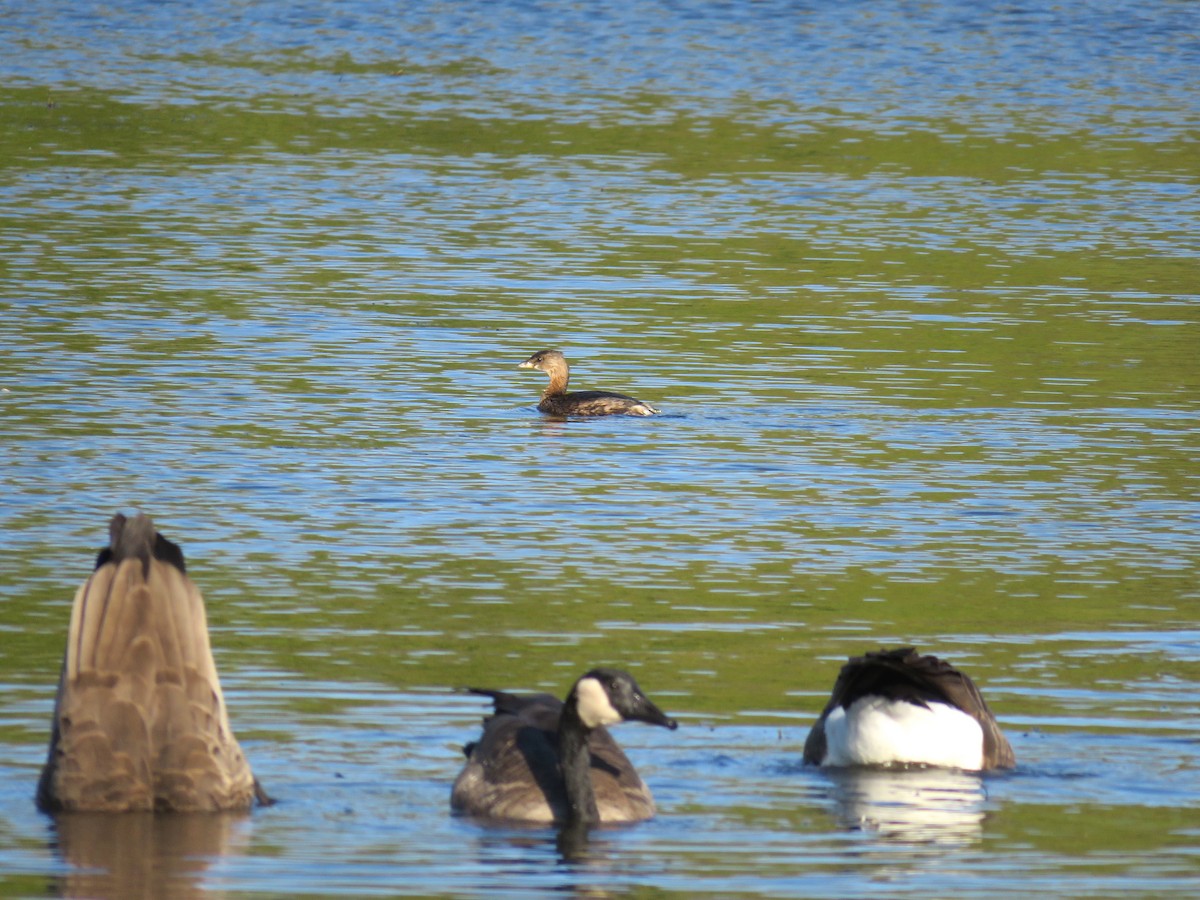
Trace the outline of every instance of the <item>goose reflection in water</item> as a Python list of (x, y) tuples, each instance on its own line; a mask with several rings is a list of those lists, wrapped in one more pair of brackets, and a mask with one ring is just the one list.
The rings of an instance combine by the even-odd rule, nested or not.
[(895, 769), (852, 767), (822, 771), (831, 781), (832, 813), (843, 828), (870, 832), (887, 839), (911, 843), (946, 845), (966, 845), (976, 843), (982, 837), (986, 796), (982, 776), (977, 773), (936, 767)]
[(219, 813), (156, 815), (152, 813), (108, 813), (78, 812), (57, 814), (54, 821), (56, 855), (71, 869), (57, 880), (57, 896), (72, 898), (117, 897), (132, 900), (172, 897), (180, 900), (210, 896), (207, 871), (213, 862), (230, 855), (244, 855), (248, 852), (250, 817), (241, 813)]

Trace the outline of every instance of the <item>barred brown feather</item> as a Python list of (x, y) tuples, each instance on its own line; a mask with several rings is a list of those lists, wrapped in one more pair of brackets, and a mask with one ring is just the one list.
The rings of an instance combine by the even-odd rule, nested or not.
[(156, 532), (148, 516), (116, 516), (111, 523), (110, 547), (100, 554), (97, 569), (76, 594), (56, 703), (49, 752), (38, 787), (37, 804), (48, 811), (208, 811), (246, 809), (256, 801), (267, 802), (231, 729), (211, 649), (203, 597), (186, 575), (180, 550)]

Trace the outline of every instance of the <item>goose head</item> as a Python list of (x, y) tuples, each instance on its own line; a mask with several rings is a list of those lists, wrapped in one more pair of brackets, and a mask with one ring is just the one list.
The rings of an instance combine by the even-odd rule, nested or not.
[(629, 721), (638, 721), (662, 726), (672, 730), (677, 729), (677, 722), (667, 716), (651, 701), (647, 698), (631, 675), (621, 670), (606, 668), (597, 668), (588, 672), (576, 682), (569, 699), (573, 700), (581, 722), (589, 729)]

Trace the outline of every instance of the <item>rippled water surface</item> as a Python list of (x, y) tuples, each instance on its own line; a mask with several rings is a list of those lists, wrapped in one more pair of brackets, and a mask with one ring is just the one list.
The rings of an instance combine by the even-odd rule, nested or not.
[[(493, 895), (788, 896), (1200, 895), (1200, 419), (1200, 17), (1192, 3), (644, 3), (482, 4), (8, 4), (0, 45), (0, 530), (0, 894), (7, 896)], [(71, 599), (117, 510), (144, 509), (182, 546), (204, 595), (235, 729), (277, 805), (245, 817), (47, 818), (33, 808)], [(617, 733), (659, 801), (654, 822), (595, 833), (586, 847), (563, 846), (550, 831), (486, 827), (448, 815), (449, 786), (485, 709), (462, 685), (565, 692), (576, 675), (600, 662), (626, 667), (683, 726), (675, 733), (628, 724)], [(983, 778), (951, 772), (829, 774), (799, 765), (804, 738), (846, 656), (909, 643), (956, 661), (979, 681), (1018, 753), (1016, 771)], [(546, 420), (533, 408), (545, 377), (515, 364), (546, 345), (567, 351), (574, 386), (630, 392), (664, 410), (655, 419)]]

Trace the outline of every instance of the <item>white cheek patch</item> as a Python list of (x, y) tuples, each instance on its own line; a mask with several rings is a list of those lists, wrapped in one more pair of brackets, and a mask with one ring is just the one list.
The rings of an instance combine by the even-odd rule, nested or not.
[(860, 698), (847, 709), (839, 707), (829, 714), (825, 723), (827, 754), (823, 764), (836, 766), (905, 763), (950, 767), (973, 771), (981, 769), (983, 764), (983, 735), (981, 726), (973, 717), (951, 706), (940, 703), (930, 703), (928, 708), (876, 696)]
[(613, 706), (606, 691), (597, 679), (590, 677), (579, 680), (575, 689), (577, 708), (581, 721), (589, 728), (619, 723), (625, 720)]

